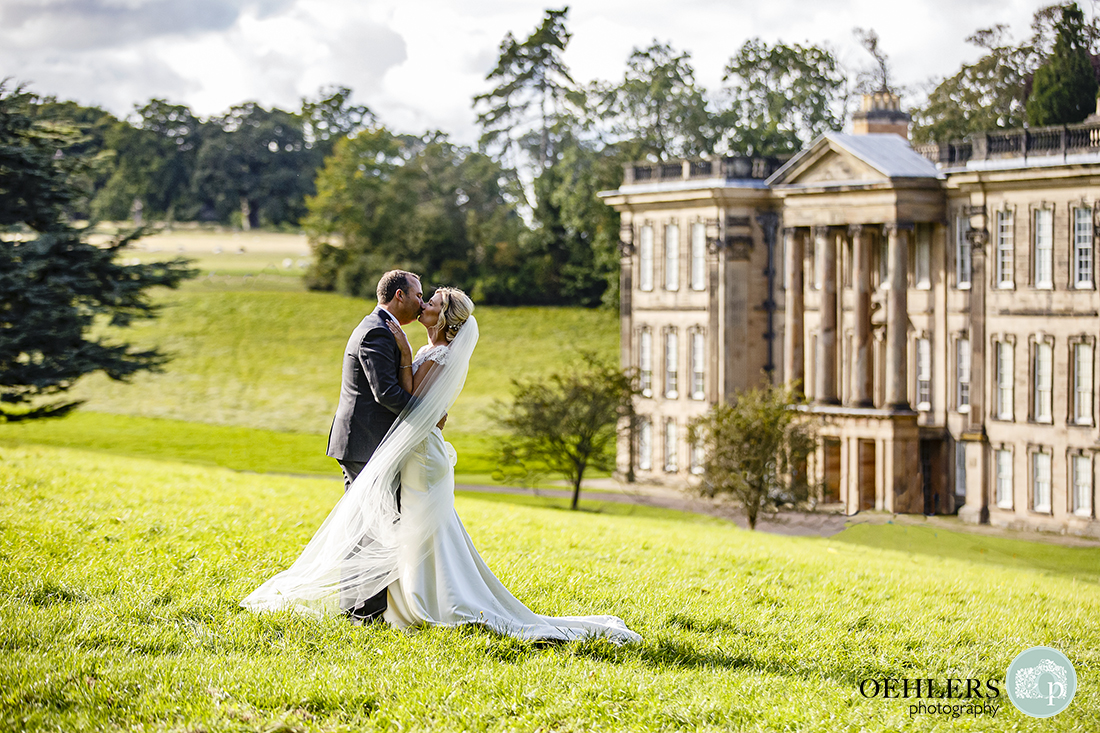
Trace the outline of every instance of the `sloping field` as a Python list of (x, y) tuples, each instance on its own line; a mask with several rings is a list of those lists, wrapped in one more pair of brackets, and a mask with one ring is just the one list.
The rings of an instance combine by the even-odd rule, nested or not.
[[(1061, 648), (1075, 663), (1080, 687), (1069, 710), (1042, 724), (1043, 731), (1100, 730), (1100, 586), (1072, 575), (1007, 568), (981, 562), (927, 558), (829, 540), (797, 539), (749, 533), (715, 521), (607, 516), (459, 498), (458, 509), (487, 562), (519, 597), (539, 612), (558, 614), (614, 613), (646, 637), (642, 645), (618, 649), (599, 641), (543, 647), (474, 630), (355, 628), (340, 619), (315, 620), (287, 614), (257, 616), (237, 608), (238, 599), (293, 559), (339, 495), (338, 482), (240, 474), (228, 470), (46, 448), (0, 448), (0, 730), (326, 731), (331, 730), (1008, 730), (1034, 727), (1004, 697), (1003, 673), (1017, 652), (1039, 643)], [(913, 700), (866, 698), (858, 692), (861, 680), (886, 677), (994, 680), (999, 697), (948, 701), (959, 714), (909, 713)], [(972, 702), (988, 706), (976, 716)]]
[[(184, 290), (159, 294), (164, 307), (159, 319), (137, 324), (125, 336), (139, 345), (157, 345), (174, 357), (162, 374), (139, 374), (129, 383), (118, 383), (96, 374), (79, 383), (73, 395), (87, 400), (80, 431), (93, 434), (102, 430), (105, 441), (117, 438), (116, 431), (87, 419), (90, 412), (262, 429), (321, 436), (327, 435), (338, 395), (341, 358), (349, 333), (375, 303), (333, 294), (226, 286), (193, 281)], [(493, 469), (491, 427), (486, 411), (496, 399), (508, 399), (512, 377), (544, 374), (563, 368), (583, 349), (618, 358), (618, 322), (614, 313), (576, 308), (508, 308), (480, 307), (476, 309), (481, 335), (463, 394), (451, 411), (445, 434), (460, 452), (459, 472), (485, 474)], [(63, 424), (40, 424), (28, 429), (0, 424), (0, 440), (21, 440), (30, 432), (36, 442), (73, 444), (50, 436), (72, 431)], [(427, 342), (423, 327), (414, 323), (406, 328), (414, 349)], [(313, 465), (305, 455), (298, 463)], [(323, 439), (315, 449), (324, 454)]]

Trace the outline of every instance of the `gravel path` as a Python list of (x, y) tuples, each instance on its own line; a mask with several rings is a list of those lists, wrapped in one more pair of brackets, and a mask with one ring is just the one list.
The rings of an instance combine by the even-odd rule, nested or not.
[[(582, 492), (582, 499), (589, 501), (599, 501), (632, 504), (708, 515), (733, 522), (743, 529), (747, 529), (747, 522), (738, 508), (687, 496), (678, 492), (654, 489), (637, 491), (611, 490)], [(830, 537), (844, 529), (848, 518), (838, 514), (790, 512), (776, 515), (763, 515), (758, 518), (757, 530), (781, 535)], [(572, 497), (572, 491), (564, 489), (533, 489), (513, 487), (477, 485), (456, 485), (457, 491), (567, 498)]]

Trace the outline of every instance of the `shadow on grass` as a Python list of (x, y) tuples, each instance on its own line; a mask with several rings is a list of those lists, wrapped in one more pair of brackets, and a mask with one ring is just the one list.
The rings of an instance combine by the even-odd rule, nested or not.
[[(485, 636), (489, 642), (483, 652), (495, 661), (516, 664), (542, 654), (553, 654), (590, 659), (610, 664), (644, 666), (659, 670), (675, 669), (692, 670), (733, 670), (744, 669), (782, 677), (797, 677), (814, 681), (825, 679), (847, 686), (855, 686), (862, 678), (891, 676), (892, 671), (872, 663), (850, 668), (835, 668), (823, 665), (815, 658), (782, 658), (785, 646), (778, 638), (767, 648), (774, 648), (776, 657), (768, 658), (746, 651), (730, 651), (706, 645), (704, 640), (673, 638), (666, 635), (655, 635), (638, 644), (617, 645), (602, 637), (592, 637), (577, 641), (544, 640), (534, 641), (511, 637), (479, 624), (470, 624), (459, 628), (461, 633), (472, 636)], [(747, 636), (757, 636), (757, 632), (745, 629), (725, 619), (698, 620), (682, 614), (669, 616), (668, 626), (698, 634), (732, 632)]]

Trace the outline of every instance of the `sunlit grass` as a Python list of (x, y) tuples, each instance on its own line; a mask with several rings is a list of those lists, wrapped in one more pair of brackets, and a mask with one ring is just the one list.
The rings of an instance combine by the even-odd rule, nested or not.
[(315, 730), (771, 730), (1028, 729), (1032, 725), (1001, 696), (996, 719), (909, 718), (905, 701), (861, 698), (857, 683), (866, 676), (999, 678), (1018, 651), (1040, 643), (1060, 648), (1075, 663), (1080, 685), (1071, 708), (1041, 726), (1056, 731), (1100, 729), (1100, 586), (1081, 578), (949, 558), (922, 557), (832, 540), (798, 539), (750, 533), (716, 521), (567, 512), (459, 497), (456, 507), (485, 559), (507, 586), (536, 611), (554, 614), (614, 613), (646, 637), (642, 645), (618, 649), (599, 642), (542, 647), (473, 630), (354, 628), (340, 619), (314, 620), (288, 614), (255, 615), (237, 608), (238, 599), (294, 558), (339, 495), (338, 482), (236, 473), (221, 469), (37, 447), (0, 449), (0, 730), (75, 730), (127, 729), (234, 731)]
[[(341, 356), (350, 332), (375, 304), (334, 294), (271, 289), (257, 281), (257, 288), (221, 281), (199, 282), (181, 291), (158, 295), (164, 306), (160, 319), (135, 325), (125, 336), (139, 345), (157, 345), (173, 357), (163, 374), (138, 374), (131, 383), (117, 383), (97, 374), (79, 383), (73, 395), (87, 400), (87, 411), (327, 436), (339, 393)], [(460, 451), (459, 472), (489, 474), (494, 468), (492, 426), (485, 413), (495, 399), (508, 398), (512, 377), (545, 374), (564, 367), (583, 348), (614, 359), (618, 350), (618, 321), (611, 312), (572, 308), (515, 308), (481, 307), (477, 309), (481, 335), (462, 396), (451, 411), (445, 432)], [(422, 325), (412, 324), (406, 329), (415, 348), (427, 342)], [(49, 428), (43, 426), (40, 435), (48, 443)], [(0, 440), (8, 435), (8, 428), (0, 426)]]

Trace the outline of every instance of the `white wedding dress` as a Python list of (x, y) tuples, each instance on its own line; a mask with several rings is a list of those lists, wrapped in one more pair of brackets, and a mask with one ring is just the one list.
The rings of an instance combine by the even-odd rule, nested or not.
[[(401, 520), (426, 512), (439, 511), (439, 502), (444, 496), (449, 507), (449, 516), (432, 535), (422, 538), (422, 545), (403, 555), (410, 560), (399, 564), (399, 578), (388, 587), (388, 608), (384, 617), (393, 626), (482, 624), (500, 633), (526, 639), (549, 639), (570, 640), (588, 637), (604, 637), (616, 643), (640, 641), (641, 637), (627, 628), (622, 620), (613, 616), (555, 617), (535, 614), (508, 591), (481, 558), (453, 507), (455, 450), (444, 440), (439, 428), (433, 428), (428, 437), (412, 451), (401, 468)], [(448, 347), (421, 348), (413, 362), (414, 373), (428, 360), (446, 364)]]
[[(318, 616), (337, 615), (358, 607), (383, 589), (387, 590), (388, 606), (384, 618), (395, 626), (481, 624), (500, 633), (527, 639), (568, 640), (600, 636), (618, 644), (642, 639), (615, 616), (553, 617), (533, 613), (503, 586), (480, 557), (454, 509), (454, 466), (458, 457), (435, 426), (461, 392), (479, 336), (477, 320), (471, 315), (449, 345), (419, 351), (413, 367), (419, 368), (429, 359), (437, 364), (418, 387), (409, 403), (371, 458), (291, 566), (267, 580), (240, 603), (243, 607), (259, 612), (289, 609)], [(393, 488), (400, 476), (400, 510)]]

